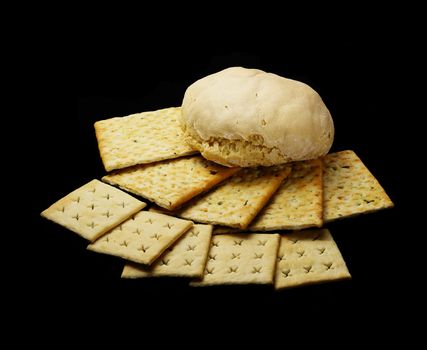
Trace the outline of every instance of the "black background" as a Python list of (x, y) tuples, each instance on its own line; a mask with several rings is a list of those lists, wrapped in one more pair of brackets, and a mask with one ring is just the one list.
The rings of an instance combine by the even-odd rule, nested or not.
[[(398, 302), (403, 291), (404, 268), (395, 249), (404, 231), (404, 204), (407, 199), (402, 186), (403, 175), (396, 163), (405, 157), (399, 141), (404, 132), (397, 122), (398, 109), (395, 76), (400, 70), (399, 62), (389, 60), (401, 47), (399, 43), (392, 44), (380, 35), (367, 41), (356, 36), (341, 40), (324, 35), (308, 38), (302, 43), (270, 44), (260, 36), (248, 41), (240, 40), (247, 36), (242, 31), (225, 43), (219, 38), (211, 38), (197, 47), (188, 44), (189, 37), (168, 40), (141, 38), (140, 49), (116, 41), (110, 52), (104, 44), (102, 54), (96, 54), (97, 42), (81, 44), (75, 62), (57, 69), (62, 83), (54, 95), (47, 93), (41, 101), (45, 114), (37, 126), (40, 137), (37, 144), (40, 157), (28, 159), (27, 163), (36, 173), (37, 186), (31, 199), (32, 252), (34, 256), (26, 267), (27, 287), (31, 292), (28, 305), (35, 310), (34, 314), (47, 313), (52, 320), (77, 316), (81, 322), (99, 325), (100, 318), (109, 323), (128, 319), (129, 315), (145, 315), (139, 321), (141, 328), (171, 323), (197, 323), (215, 325), (217, 315), (221, 321), (216, 327), (226, 329), (236, 325), (251, 327), (272, 324), (279, 326), (295, 322), (309, 329), (320, 322), (325, 327), (336, 327), (361, 317), (374, 333), (376, 321), (391, 320), (408, 306)], [(252, 286), (201, 288), (191, 288), (182, 280), (151, 280), (129, 281), (119, 279), (123, 264), (119, 259), (86, 251), (87, 242), (65, 229), (39, 217), (39, 213), (61, 197), (92, 179), (102, 177), (105, 173), (98, 153), (93, 124), (97, 120), (150, 110), (180, 105), (186, 87), (199, 78), (227, 67), (236, 65), (261, 69), (307, 83), (317, 90), (330, 110), (335, 122), (336, 135), (332, 151), (353, 149), (383, 186), (395, 204), (396, 208), (328, 224), (353, 276), (352, 280), (277, 292), (268, 287)]]

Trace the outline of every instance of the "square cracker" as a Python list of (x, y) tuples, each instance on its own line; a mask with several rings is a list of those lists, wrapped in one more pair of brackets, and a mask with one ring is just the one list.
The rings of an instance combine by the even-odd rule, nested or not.
[(90, 241), (94, 241), (105, 233), (125, 220), (146, 206), (146, 204), (136, 199), (125, 192), (103, 183), (95, 179), (67, 195), (42, 212), (41, 216), (67, 228)]
[(174, 212), (177, 216), (203, 223), (227, 226), (245, 229), (259, 212), (278, 188), (284, 179), (290, 174), (291, 170), (290, 166), (277, 166), (279, 167), (257, 168), (246, 168), (241, 171), (206, 194), (196, 198), (187, 205), (180, 209)]
[(144, 211), (141, 211), (108, 233), (103, 237), (88, 246), (87, 249), (100, 253), (118, 256), (128, 260), (143, 264), (149, 265), (180, 237), (194, 225), (191, 221), (179, 219), (162, 214)]
[(277, 234), (247, 234), (217, 235), (213, 236), (204, 275), (202, 281), (192, 282), (191, 285), (196, 286), (203, 286), (223, 284), (272, 284), (274, 279), (275, 267), (280, 236)]
[(379, 183), (353, 151), (344, 151), (330, 154), (324, 157), (324, 164), (325, 168), (324, 179), (324, 221), (327, 222), (344, 217), (352, 216), (364, 213), (368, 213), (382, 209), (393, 207), (393, 203)]
[(279, 230), (300, 229), (310, 227), (321, 227), (323, 223), (323, 187), (322, 176), (323, 172), (321, 160), (312, 160), (294, 163), (291, 174), (274, 195), (269, 202), (258, 215), (251, 224), (248, 229), (251, 231), (266, 231)]
[(280, 246), (277, 259), (275, 285), (275, 289), (280, 289), (293, 287), (336, 280), (347, 279), (351, 278), (350, 274), (339, 250), (330, 233), (327, 229), (311, 229), (313, 230), (296, 231), (290, 234), (282, 235), (280, 239)]
[(170, 247), (149, 267), (130, 263), (126, 264), (122, 273), (122, 278), (139, 278), (163, 276), (180, 277), (201, 278), (205, 267), (211, 240), (212, 230), (212, 225), (195, 225), (180, 238), (175, 244)]
[(144, 164), (162, 160), (176, 158), (182, 156), (197, 153), (184, 140), (183, 133), (180, 126), (181, 108), (178, 107), (174, 108), (168, 108), (160, 110), (135, 114), (124, 117), (118, 117), (99, 121), (94, 124), (100, 153), (104, 166), (107, 171), (123, 168), (139, 164)]
[(228, 168), (209, 161), (200, 156), (193, 156), (164, 161), (147, 165), (140, 165), (130, 168), (119, 170), (106, 176), (104, 176), (102, 180), (113, 185), (117, 185), (121, 188), (150, 200), (154, 202), (158, 205), (169, 210), (173, 210), (197, 195), (209, 189), (239, 171), (239, 168)]

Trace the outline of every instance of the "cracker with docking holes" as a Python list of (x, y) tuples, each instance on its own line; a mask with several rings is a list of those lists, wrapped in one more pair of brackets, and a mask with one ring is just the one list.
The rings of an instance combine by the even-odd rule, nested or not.
[(292, 172), (288, 179), (281, 186), (268, 203), (249, 226), (248, 230), (253, 231), (266, 231), (281, 230), (300, 229), (310, 227), (321, 227), (323, 223), (323, 189), (322, 174), (323, 172), (321, 160), (311, 160), (309, 161), (297, 162), (293, 164)]
[(138, 200), (126, 193), (120, 190), (96, 180), (93, 180), (72, 192), (52, 205), (41, 213), (41, 216), (58, 224), (65, 227), (92, 242), (114, 227), (115, 227), (146, 206), (146, 204)]
[(183, 133), (180, 126), (181, 112), (181, 107), (176, 107), (135, 114), (124, 117), (118, 117), (99, 121), (94, 124), (100, 153), (104, 166), (107, 171), (128, 167), (133, 165), (150, 163), (162, 160), (175, 158), (186, 155), (198, 153), (184, 141)]
[(337, 219), (376, 211), (387, 208), (393, 207), (393, 203), (379, 183), (353, 151), (344, 151), (330, 154), (324, 157), (324, 164), (325, 168), (324, 179), (324, 221), (327, 222)]
[(280, 239), (280, 246), (277, 259), (275, 283), (275, 288), (280, 289), (324, 282), (352, 278), (340, 252), (328, 229), (311, 229), (313, 230), (295, 231), (290, 234), (282, 235)]
[(122, 273), (122, 278), (140, 278), (164, 276), (169, 277), (178, 277), (201, 278), (205, 267), (211, 240), (212, 230), (212, 225), (201, 225), (199, 224), (194, 226), (184, 234), (175, 244), (171, 246), (149, 267), (130, 263), (126, 264)]
[(227, 226), (245, 229), (264, 206), (280, 185), (285, 178), (290, 174), (291, 170), (290, 166), (277, 166), (279, 167), (259, 168), (246, 168), (225, 181), (217, 187), (206, 194), (196, 198), (187, 205), (173, 213), (177, 216), (203, 223)]
[(200, 156), (193, 156), (174, 159), (146, 165), (142, 165), (120, 170), (103, 177), (102, 180), (110, 184), (118, 186), (123, 189), (146, 198), (160, 206), (169, 210), (173, 210), (197, 195), (208, 190), (222, 181), (231, 176), (240, 170), (239, 168), (228, 168), (206, 160)]
[(180, 237), (192, 227), (193, 223), (189, 221), (172, 217), (166, 215), (145, 211), (141, 211), (114, 229), (98, 240), (86, 248), (92, 251), (117, 256), (128, 260), (142, 264), (149, 265)]
[(191, 282), (192, 286), (204, 286), (226, 284), (272, 284), (274, 279), (275, 267), (280, 236), (277, 234), (246, 234), (241, 234), (219, 235), (213, 236), (204, 275), (202, 280)]

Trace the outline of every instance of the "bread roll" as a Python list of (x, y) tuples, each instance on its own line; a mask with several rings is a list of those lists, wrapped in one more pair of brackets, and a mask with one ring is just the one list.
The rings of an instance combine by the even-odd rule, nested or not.
[(290, 162), (317, 158), (326, 155), (332, 144), (334, 136), (334, 127), (332, 117), (318, 93), (306, 84), (256, 69), (247, 69), (240, 67), (232, 67), (200, 79), (187, 88), (182, 105), (182, 126), (188, 143), (200, 151), (205, 158), (227, 166), (251, 167), (256, 166), (268, 166)]

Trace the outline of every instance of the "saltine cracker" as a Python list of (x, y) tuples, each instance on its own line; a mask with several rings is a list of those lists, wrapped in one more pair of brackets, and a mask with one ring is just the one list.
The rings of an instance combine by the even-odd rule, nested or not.
[(41, 213), (41, 216), (67, 228), (92, 242), (114, 227), (118, 225), (137, 212), (144, 208), (146, 204), (138, 200), (126, 193), (122, 191), (95, 179), (72, 192), (52, 205)]
[(184, 220), (161, 214), (145, 211), (141, 211), (87, 247), (91, 251), (117, 256), (130, 261), (148, 265), (152, 263), (170, 246), (180, 237), (194, 225), (191, 221)]
[(330, 154), (324, 157), (324, 221), (327, 222), (342, 218), (376, 211), (387, 208), (393, 207), (393, 203), (379, 183), (353, 151), (343, 151)]
[(196, 224), (179, 238), (177, 242), (171, 246), (149, 267), (131, 263), (126, 264), (122, 273), (122, 278), (129, 278), (166, 277), (175, 277), (202, 278), (210, 246), (212, 231), (212, 225)]
[(292, 174), (288, 178), (280, 187), (268, 203), (249, 226), (248, 230), (253, 231), (269, 231), (299, 229), (310, 227), (321, 227), (323, 223), (323, 187), (322, 176), (323, 172), (321, 159), (293, 163)]
[(162, 160), (175, 158), (196, 153), (184, 140), (183, 132), (180, 125), (181, 113), (181, 107), (173, 107), (155, 111), (139, 113), (123, 117), (117, 117), (99, 121), (94, 124), (98, 146), (104, 166), (107, 171), (128, 167), (133, 165), (150, 163)]
[(241, 234), (219, 235), (213, 236), (203, 279), (199, 281), (192, 282), (191, 285), (196, 286), (205, 286), (223, 284), (272, 284), (274, 279), (276, 260), (280, 236), (277, 234), (258, 234), (254, 233), (250, 234)]
[(103, 177), (102, 180), (112, 185), (116, 185), (125, 190), (143, 197), (168, 210), (173, 210), (197, 195), (208, 190), (222, 181), (231, 176), (240, 170), (239, 168), (228, 168), (209, 161), (200, 156), (194, 156), (192, 157), (184, 157), (155, 163), (146, 165), (140, 165), (116, 171)]
[(330, 233), (327, 229), (310, 229), (312, 230), (296, 231), (290, 234), (281, 235), (279, 252), (277, 259), (275, 285), (275, 289), (281, 289), (300, 286), (304, 285), (351, 278), (345, 262), (337, 246)]
[(227, 226), (245, 229), (264, 206), (280, 185), (285, 178), (289, 176), (291, 169), (289, 166), (278, 166), (266, 168), (246, 168), (225, 181), (217, 187), (206, 194), (198, 197), (191, 201), (181, 209), (174, 212), (175, 215), (198, 222), (210, 224)]

